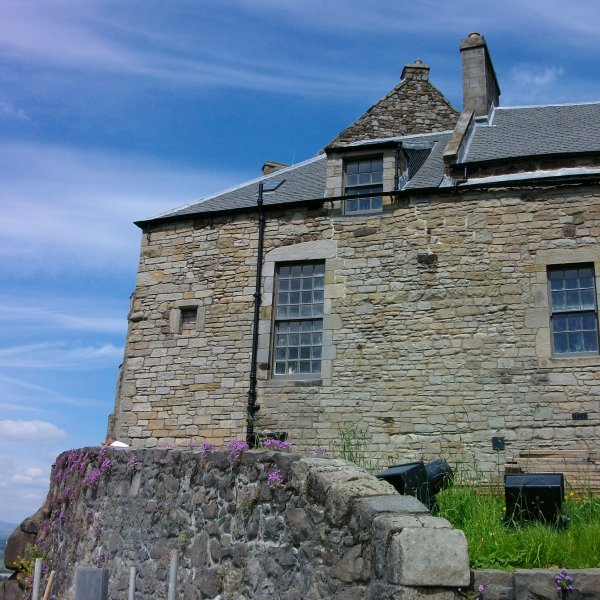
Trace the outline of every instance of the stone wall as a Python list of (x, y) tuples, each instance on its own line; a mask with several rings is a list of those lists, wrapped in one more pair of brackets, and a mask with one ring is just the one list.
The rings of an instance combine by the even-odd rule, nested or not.
[[(271, 379), (268, 361), (259, 365), (257, 429), (287, 432), (291, 441), (316, 446), (334, 444), (343, 425), (354, 424), (366, 430), (372, 454), (385, 462), (444, 456), (491, 472), (526, 449), (589, 449), (592, 460), (598, 440), (599, 356), (557, 359), (551, 356), (546, 275), (548, 264), (592, 262), (600, 274), (600, 201), (596, 188), (566, 187), (527, 189), (509, 188), (387, 203), (383, 213), (366, 217), (345, 217), (326, 206), (320, 210), (268, 211), (264, 255), (285, 247), (298, 259), (318, 241), (327, 241), (326, 284), (326, 328), (331, 334), (322, 380), (297, 382)], [(257, 222), (251, 213), (161, 226), (144, 234), (138, 281), (133, 297), (125, 359), (114, 418), (116, 436), (150, 448), (162, 443), (208, 440), (219, 443), (244, 436), (252, 324), (252, 297), (256, 264)], [(179, 306), (200, 306), (203, 315), (194, 331), (172, 332), (170, 313)], [(262, 283), (261, 336), (269, 340), (273, 290)], [(492, 452), (491, 437), (505, 437), (506, 451)], [(572, 421), (572, 412), (587, 412), (588, 420)]]
[[(56, 459), (49, 496), (37, 519), (35, 542), (48, 556), (45, 575), (52, 569), (58, 573), (54, 593), (65, 600), (74, 596), (74, 571), (79, 567), (103, 567), (110, 575), (109, 598), (126, 597), (130, 566), (137, 567), (137, 599), (166, 598), (170, 551), (179, 550), (178, 597), (186, 600), (211, 598), (246, 600), (276, 599), (379, 600), (391, 598), (419, 600), (452, 600), (458, 586), (468, 586), (470, 578), (465, 537), (445, 520), (432, 517), (417, 499), (398, 495), (390, 485), (343, 461), (263, 450), (232, 454), (220, 451), (139, 450), (91, 448), (66, 452)], [(7, 562), (15, 560), (10, 550)]]

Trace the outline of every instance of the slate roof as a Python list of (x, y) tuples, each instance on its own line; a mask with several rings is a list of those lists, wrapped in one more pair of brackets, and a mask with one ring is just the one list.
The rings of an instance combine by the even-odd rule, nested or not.
[[(463, 164), (531, 157), (600, 152), (600, 103), (588, 103), (531, 107), (495, 108), (489, 120), (479, 120), (468, 135), (459, 164)], [(264, 194), (264, 206), (286, 205), (322, 199), (325, 193), (327, 160), (325, 153), (292, 166), (228, 189), (188, 205), (136, 223), (139, 227), (148, 223), (175, 220), (186, 217), (237, 211), (256, 207), (259, 183), (284, 182), (275, 190)], [(453, 132), (445, 132), (378, 138), (351, 142), (338, 149), (364, 147), (380, 144), (392, 144), (401, 142), (405, 145), (431, 143), (433, 147), (422, 167), (402, 189), (408, 192), (450, 186), (453, 182), (444, 177), (443, 151)], [(563, 171), (549, 172), (545, 175), (562, 176), (577, 174)], [(536, 176), (545, 174), (540, 170)]]
[(267, 184), (283, 180), (282, 184), (274, 191), (264, 193), (263, 197), (265, 206), (289, 204), (314, 199), (323, 198), (325, 189), (326, 171), (326, 157), (324, 153), (297, 164), (228, 189), (190, 204), (146, 220), (136, 222), (137, 226), (154, 221), (172, 220), (177, 218), (202, 214), (228, 212), (256, 207), (259, 183)]
[(544, 156), (574, 153), (600, 152), (600, 103), (574, 104), (524, 107), (495, 108), (489, 122), (477, 124), (472, 131), (471, 138), (467, 143), (466, 150), (460, 162), (469, 163), (524, 157)]

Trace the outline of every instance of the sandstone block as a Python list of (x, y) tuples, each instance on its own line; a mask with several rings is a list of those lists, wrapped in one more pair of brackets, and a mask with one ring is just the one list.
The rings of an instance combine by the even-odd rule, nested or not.
[(466, 540), (463, 532), (457, 530), (443, 529), (429, 529), (425, 528), (413, 529), (406, 528), (392, 537), (388, 552), (388, 581), (399, 585), (433, 587), (437, 586), (456, 587), (467, 587), (470, 582), (470, 574)]

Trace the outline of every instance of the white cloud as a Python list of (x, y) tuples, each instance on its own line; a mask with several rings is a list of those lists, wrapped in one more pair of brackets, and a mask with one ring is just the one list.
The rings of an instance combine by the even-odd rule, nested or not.
[[(16, 473), (11, 476), (10, 481), (12, 483), (21, 484), (26, 486), (47, 487), (49, 482), (48, 474), (41, 469), (36, 467), (30, 467), (25, 469), (25, 471), (21, 473)], [(36, 497), (37, 493), (32, 495)]]
[(29, 118), (25, 112), (25, 111), (21, 109), (17, 109), (13, 107), (12, 103), (6, 101), (0, 100), (0, 117), (9, 118), (14, 118), (24, 120), (29, 120)]
[(52, 342), (42, 342), (33, 344), (0, 348), (0, 367), (7, 368), (47, 369), (68, 368), (88, 369), (97, 368), (102, 365), (111, 366), (123, 357), (123, 347), (118, 347), (108, 343), (97, 346), (74, 346), (70, 347), (65, 344)]
[(0, 420), (0, 437), (4, 440), (12, 440), (18, 442), (40, 442), (40, 443), (62, 439), (66, 437), (66, 432), (51, 423), (45, 421), (5, 420)]
[(82, 331), (100, 333), (111, 333), (122, 334), (126, 333), (127, 323), (125, 315), (120, 318), (98, 315), (98, 299), (88, 299), (88, 309), (93, 306), (93, 314), (84, 316), (72, 314), (68, 314), (52, 308), (38, 305), (46, 299), (38, 298), (33, 301), (25, 301), (19, 305), (0, 303), (0, 323), (7, 327), (16, 322), (21, 330), (26, 326), (41, 327), (45, 330), (56, 329), (71, 331)]
[[(211, 172), (173, 167), (156, 159), (65, 148), (13, 142), (0, 145), (0, 175), (3, 212), (0, 224), (0, 256), (3, 270), (18, 275), (69, 269), (108, 269), (118, 272), (131, 272), (135, 269), (140, 233), (132, 221), (152, 216), (243, 180), (246, 176), (227, 171)], [(63, 315), (68, 327), (88, 327), (82, 320)]]
[[(55, 407), (57, 403), (76, 407), (97, 408), (103, 407), (104, 403), (86, 398), (75, 398), (66, 396), (48, 388), (17, 378), (0, 375), (0, 397), (6, 400), (10, 398), (10, 402), (5, 401), (0, 403), (0, 408), (13, 411), (38, 412), (48, 413), (50, 409)], [(41, 408), (42, 405), (46, 405), (50, 408)]]
[(510, 76), (516, 83), (522, 86), (547, 86), (553, 84), (563, 75), (564, 71), (563, 67), (533, 65), (517, 65), (511, 69)]

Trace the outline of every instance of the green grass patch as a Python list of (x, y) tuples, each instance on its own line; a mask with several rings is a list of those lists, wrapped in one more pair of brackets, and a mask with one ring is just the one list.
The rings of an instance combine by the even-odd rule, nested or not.
[(504, 508), (504, 499), (502, 495), (484, 491), (468, 485), (458, 485), (437, 494), (439, 509), (436, 513), (451, 522), (454, 527), (464, 532), (468, 542), (471, 568), (476, 569), (492, 568), (505, 570), (535, 568), (591, 568), (600, 566), (600, 497), (590, 493), (576, 496), (571, 493), (564, 503), (564, 510), (571, 520), (566, 530), (534, 522), (507, 527), (503, 522)]

